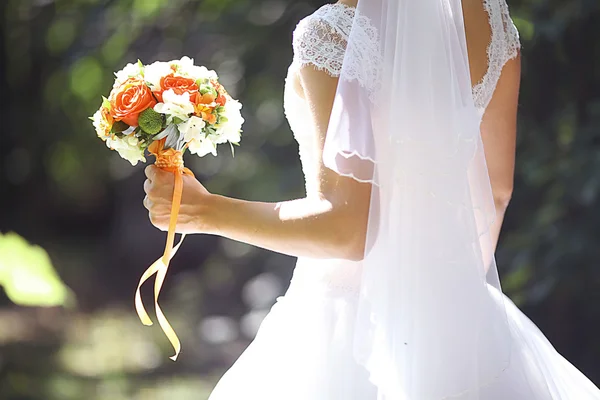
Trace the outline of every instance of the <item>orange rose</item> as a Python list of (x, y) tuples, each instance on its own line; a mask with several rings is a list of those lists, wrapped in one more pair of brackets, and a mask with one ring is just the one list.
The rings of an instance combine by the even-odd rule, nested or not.
[(135, 78), (131, 78), (116, 89), (118, 91), (111, 93), (110, 97), (111, 109), (111, 116), (117, 121), (122, 121), (130, 126), (138, 127), (138, 118), (140, 113), (149, 108), (154, 107), (157, 103), (151, 91), (144, 81)]
[(206, 93), (202, 96), (198, 91), (191, 97), (191, 101), (194, 103), (195, 115), (199, 116), (209, 124), (215, 124), (217, 116), (213, 114), (215, 98), (211, 93)]
[(226, 103), (226, 98), (223, 94), (219, 94), (215, 101), (221, 106), (224, 106)]
[(208, 92), (204, 94), (203, 95), (198, 92), (193, 96), (191, 96), (191, 99), (194, 104), (197, 104), (210, 105), (215, 101), (215, 97), (212, 93)]
[(191, 98), (195, 93), (198, 93), (199, 88), (195, 81), (192, 79), (179, 76), (175, 76), (174, 74), (171, 74), (161, 78), (160, 82), (161, 90), (154, 92), (159, 101), (162, 102), (162, 95), (164, 91), (171, 89), (176, 93), (174, 94), (180, 95), (186, 92), (190, 93)]
[(218, 93), (218, 95), (214, 102), (218, 103), (220, 106), (224, 106), (226, 103), (226, 98), (225, 93), (226, 93), (223, 87), (218, 82), (212, 81), (213, 86), (214, 86)]

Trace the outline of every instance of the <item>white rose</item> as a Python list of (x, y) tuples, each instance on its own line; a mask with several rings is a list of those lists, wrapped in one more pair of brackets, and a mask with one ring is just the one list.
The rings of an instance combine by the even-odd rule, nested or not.
[(179, 69), (184, 69), (194, 65), (194, 60), (187, 56), (183, 56), (180, 60), (176, 60), (172, 61), (173, 66), (174, 64)]
[(190, 99), (189, 93), (185, 92), (180, 95), (176, 94), (172, 88), (162, 93), (163, 102), (155, 105), (153, 109), (157, 112), (167, 115), (167, 124), (171, 124), (175, 116), (183, 121), (187, 121), (190, 114), (193, 114), (194, 110), (194, 106)]
[(216, 143), (224, 143), (229, 142), (238, 144), (241, 139), (241, 129), (242, 125), (245, 121), (241, 114), (242, 105), (239, 101), (229, 98), (228, 97), (223, 114), (228, 120), (218, 125)]
[(210, 153), (217, 157), (216, 144), (209, 138), (205, 138), (198, 140), (195, 139), (189, 142), (188, 148), (192, 154), (196, 154), (201, 157), (206, 155)]
[(135, 136), (131, 135), (127, 135), (122, 138), (115, 137), (114, 139), (108, 138), (106, 141), (107, 147), (117, 151), (121, 157), (130, 162), (134, 166), (140, 161), (145, 162), (144, 152), (140, 147), (140, 142)]
[(169, 63), (157, 61), (145, 67), (144, 75), (146, 82), (150, 85), (153, 90), (160, 90), (160, 82), (161, 78), (171, 74), (173, 71)]
[(177, 61), (174, 63), (178, 68), (177, 72), (181, 75), (195, 80), (196, 81), (199, 79), (218, 79), (216, 72), (212, 70), (208, 70), (205, 66), (198, 66), (194, 65), (194, 60), (184, 55), (181, 60)]
[(138, 63), (133, 64), (129, 63), (121, 70), (115, 73), (115, 77), (116, 77), (115, 81), (114, 86), (115, 87), (119, 86), (132, 77), (142, 77), (142, 71)]
[(205, 121), (200, 118), (196, 116), (192, 116), (186, 121), (178, 125), (179, 132), (183, 135), (184, 142), (190, 142), (194, 140), (201, 140), (204, 136), (203, 129), (206, 125)]

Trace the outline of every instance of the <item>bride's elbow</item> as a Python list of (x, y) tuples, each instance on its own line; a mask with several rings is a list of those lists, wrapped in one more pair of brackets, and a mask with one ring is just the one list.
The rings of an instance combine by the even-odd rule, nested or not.
[(335, 227), (337, 231), (335, 238), (335, 258), (343, 259), (351, 261), (360, 261), (364, 260), (365, 250), (367, 224), (366, 221), (358, 220), (355, 218), (343, 216)]
[(358, 262), (363, 260), (365, 255), (365, 235), (355, 234), (353, 238), (349, 242), (346, 248), (346, 259), (352, 261)]
[(358, 183), (352, 179), (348, 178), (339, 184), (336, 191), (332, 193), (327, 197), (330, 201), (332, 218), (328, 222), (328, 230), (334, 232), (330, 237), (335, 241), (335, 258), (344, 259), (352, 261), (360, 261), (364, 259), (370, 210), (371, 185), (362, 183)]

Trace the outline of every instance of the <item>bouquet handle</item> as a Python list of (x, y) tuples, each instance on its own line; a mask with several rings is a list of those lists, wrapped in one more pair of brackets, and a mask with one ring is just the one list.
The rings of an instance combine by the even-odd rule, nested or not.
[(168, 271), (170, 261), (177, 252), (185, 237), (183, 234), (178, 244), (174, 246), (176, 227), (183, 191), (183, 174), (194, 176), (191, 170), (183, 167), (183, 158), (181, 152), (171, 148), (164, 150), (165, 139), (153, 142), (149, 147), (149, 151), (156, 156), (156, 164), (159, 168), (174, 173), (174, 188), (171, 211), (166, 243), (163, 255), (146, 269), (139, 281), (135, 295), (135, 307), (142, 324), (149, 326), (154, 325), (143, 305), (140, 289), (143, 284), (155, 274), (154, 291), (154, 303), (157, 319), (161, 328), (173, 347), (175, 354), (169, 358), (175, 362), (181, 350), (181, 343), (174, 330), (166, 318), (158, 303), (158, 298)]

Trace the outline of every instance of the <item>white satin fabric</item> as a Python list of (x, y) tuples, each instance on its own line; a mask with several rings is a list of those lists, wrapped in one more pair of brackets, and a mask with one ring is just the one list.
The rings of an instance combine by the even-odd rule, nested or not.
[[(407, 397), (386, 396), (370, 381), (368, 371), (356, 362), (353, 353), (357, 307), (357, 298), (341, 289), (336, 292), (324, 287), (308, 287), (294, 283), (288, 292), (278, 300), (264, 320), (255, 339), (219, 382), (209, 400), (281, 400), (414, 400)], [(458, 400), (584, 400), (599, 399), (598, 389), (589, 380), (558, 353), (534, 324), (509, 300), (509, 299), (504, 298), (502, 302), (506, 308), (511, 336), (516, 343), (510, 366), (498, 379), (472, 392), (450, 398)], [(320, 268), (325, 261), (300, 259), (297, 268)]]
[[(209, 400), (251, 399), (330, 400), (567, 400), (600, 400), (600, 391), (554, 349), (534, 324), (501, 291), (488, 232), (495, 213), (479, 129), (481, 114), (477, 93), (492, 93), (498, 79), (484, 79), (482, 87), (471, 88), (460, 0), (360, 0), (356, 9), (338, 4), (325, 6), (299, 24), (294, 36), (294, 57), (285, 93), (286, 114), (299, 144), (309, 196), (317, 180), (308, 107), (292, 86), (294, 74), (307, 63), (340, 78), (324, 152), (324, 164), (342, 174), (373, 184), (366, 254), (361, 262), (299, 258), (290, 287), (266, 317), (254, 341), (218, 384)], [(507, 48), (515, 47), (504, 0), (485, 0), (491, 21), (498, 17), (506, 23), (496, 24), (496, 43), (499, 37)], [(509, 52), (490, 52), (490, 65), (502, 65), (513, 55)]]

